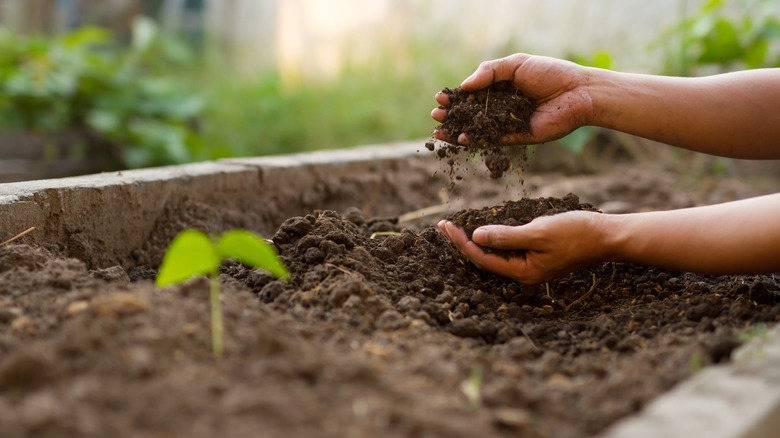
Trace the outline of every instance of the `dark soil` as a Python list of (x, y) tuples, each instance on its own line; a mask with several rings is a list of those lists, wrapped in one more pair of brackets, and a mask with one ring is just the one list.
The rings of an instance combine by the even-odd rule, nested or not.
[[(578, 210), (599, 211), (590, 204), (579, 203), (579, 197), (571, 193), (562, 198), (524, 198), (514, 201), (506, 201), (500, 206), (492, 206), (479, 209), (469, 209), (460, 211), (447, 218), (465, 231), (470, 240), (473, 233), (480, 226), (495, 224), (513, 226), (525, 225), (537, 217)], [(499, 254), (508, 258), (524, 256), (524, 251), (514, 250), (500, 250), (492, 248), (483, 247), (483, 251)]]
[[(495, 179), (502, 177), (506, 172), (514, 168), (522, 168), (526, 156), (508, 153), (510, 146), (506, 146), (502, 140), (510, 134), (531, 132), (530, 120), (536, 108), (536, 104), (527, 98), (509, 81), (500, 81), (487, 88), (472, 92), (466, 91), (458, 87), (453, 90), (446, 88), (442, 91), (449, 96), (450, 102), (448, 106), (443, 108), (448, 110), (447, 119), (437, 129), (455, 142), (461, 134), (466, 134), (470, 140), (469, 145), (447, 144), (440, 145), (437, 154), (439, 158), (447, 159), (450, 166), (455, 166), (461, 152), (465, 151), (467, 155), (478, 155), (482, 157), (491, 177)], [(425, 145), (430, 150), (434, 150), (436, 142), (430, 141)]]
[[(3, 437), (62, 436), (317, 436), (471, 436), (584, 437), (598, 433), (708, 364), (727, 361), (746, 334), (780, 318), (780, 287), (775, 276), (705, 276), (610, 262), (542, 285), (524, 286), (479, 270), (466, 261), (433, 226), (438, 218), (407, 229), (394, 218), (365, 217), (358, 207), (338, 212), (325, 210), (287, 219), (271, 238), (293, 274), (288, 283), (236, 263), (225, 263), (221, 276), (225, 322), (225, 358), (217, 363), (210, 354), (209, 282), (202, 278), (162, 291), (153, 289), (154, 266), (89, 268), (80, 260), (62, 257), (48, 249), (15, 244), (0, 247), (0, 429)], [(516, 210), (518, 224), (541, 214), (586, 207), (572, 196), (497, 205), (494, 211)], [(646, 198), (677, 205), (664, 189), (670, 178), (649, 173)], [(217, 216), (221, 213), (192, 203), (172, 206), (170, 218), (180, 218), (177, 227), (186, 227), (198, 208)], [(159, 243), (142, 259), (159, 259), (172, 226), (160, 223), (148, 240)], [(619, 172), (612, 187), (644, 181)], [(721, 192), (711, 180), (697, 187), (708, 196)], [(238, 221), (239, 211), (222, 213), (228, 222)], [(608, 187), (591, 181), (587, 187)]]

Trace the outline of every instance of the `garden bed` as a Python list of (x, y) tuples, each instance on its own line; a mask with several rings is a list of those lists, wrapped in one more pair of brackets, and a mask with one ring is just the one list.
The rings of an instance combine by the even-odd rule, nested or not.
[[(458, 168), (465, 180), (455, 181), (422, 143), (295, 156), (236, 160), (63, 179), (0, 185), (0, 242), (33, 225), (34, 231), (0, 251), (0, 422), (5, 436), (252, 436), (591, 436), (638, 412), (652, 400), (713, 363), (729, 363), (732, 351), (750, 337), (760, 337), (780, 317), (780, 288), (775, 276), (704, 276), (625, 264), (606, 263), (543, 285), (525, 287), (479, 271), (463, 260), (432, 226), (443, 216), (465, 209), (495, 205), (524, 196), (563, 199), (570, 193), (606, 211), (636, 211), (687, 207), (777, 191), (777, 173), (692, 178), (666, 163), (624, 163), (588, 176), (529, 172), (491, 179), (479, 168)], [(294, 275), (288, 284), (235, 263), (224, 264), (221, 275), (225, 318), (225, 358), (216, 362), (210, 352), (208, 280), (198, 279), (159, 292), (151, 283), (166, 247), (177, 231), (192, 227), (213, 233), (236, 227), (251, 229), (273, 239)]]

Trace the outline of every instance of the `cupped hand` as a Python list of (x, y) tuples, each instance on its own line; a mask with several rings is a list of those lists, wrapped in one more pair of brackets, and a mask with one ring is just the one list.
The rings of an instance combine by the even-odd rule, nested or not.
[[(472, 237), (473, 241), (468, 239), (466, 233), (452, 222), (444, 221), (439, 222), (438, 227), (459, 249), (464, 255), (480, 268), (525, 284), (537, 284), (589, 266), (609, 258), (608, 231), (609, 227), (605, 225), (604, 214), (586, 211), (575, 211), (549, 216), (539, 217), (528, 224), (521, 226), (487, 225), (475, 230)], [(480, 246), (508, 250), (525, 250), (525, 256), (507, 259), (494, 253), (485, 253)]]
[[(517, 133), (509, 135), (502, 140), (502, 144), (534, 144), (555, 140), (563, 137), (579, 127), (589, 124), (593, 117), (593, 108), (591, 99), (588, 93), (589, 69), (568, 61), (547, 57), (522, 54), (515, 54), (504, 58), (483, 62), (474, 73), (461, 83), (461, 88), (468, 91), (474, 91), (485, 88), (498, 81), (511, 80), (523, 94), (537, 103), (538, 107), (531, 120), (531, 134)], [(431, 116), (440, 123), (445, 123), (449, 101), (448, 94), (440, 92), (434, 97), (440, 106), (432, 111)], [(469, 144), (469, 138), (462, 133), (457, 139), (449, 138), (438, 129), (433, 133), (436, 138), (453, 143)]]

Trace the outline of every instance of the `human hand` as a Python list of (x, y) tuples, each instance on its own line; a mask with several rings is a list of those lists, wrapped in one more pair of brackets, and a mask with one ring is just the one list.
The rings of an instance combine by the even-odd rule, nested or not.
[[(519, 133), (511, 134), (502, 140), (502, 144), (535, 144), (559, 139), (581, 126), (589, 124), (593, 117), (593, 107), (587, 88), (590, 77), (588, 69), (571, 62), (554, 58), (521, 54), (516, 54), (503, 58), (481, 63), (477, 70), (460, 85), (465, 91), (474, 91), (485, 88), (498, 81), (509, 80), (526, 96), (537, 103), (538, 107), (531, 121), (531, 134)], [(441, 124), (446, 120), (449, 98), (446, 93), (438, 92), (435, 98), (441, 107), (434, 109), (430, 115)], [(452, 143), (469, 144), (470, 140), (464, 133), (456, 139), (449, 138), (437, 129), (434, 133), (435, 138)]]
[[(606, 215), (597, 212), (581, 211), (572, 211), (555, 215), (540, 217), (525, 225), (519, 226), (487, 225), (475, 230), (470, 241), (466, 233), (452, 222), (442, 221), (438, 224), (439, 230), (449, 238), (467, 258), (480, 268), (525, 284), (538, 284), (608, 259), (610, 254), (608, 231), (609, 227), (605, 223)], [(501, 249), (525, 250), (525, 256), (507, 259), (494, 253), (485, 253), (480, 246)]]

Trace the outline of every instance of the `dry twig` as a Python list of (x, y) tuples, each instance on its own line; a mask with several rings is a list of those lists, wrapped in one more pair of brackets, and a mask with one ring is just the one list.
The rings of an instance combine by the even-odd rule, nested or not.
[(0, 247), (1, 247), (10, 243), (18, 239), (31, 232), (36, 228), (34, 226), (27, 229), (7, 240), (2, 242), (0, 242)]
[(564, 311), (569, 311), (570, 308), (574, 305), (578, 303), (580, 303), (590, 296), (593, 292), (598, 284), (595, 273), (592, 274), (593, 283), (591, 287), (587, 292), (577, 299), (567, 305), (564, 309)]

